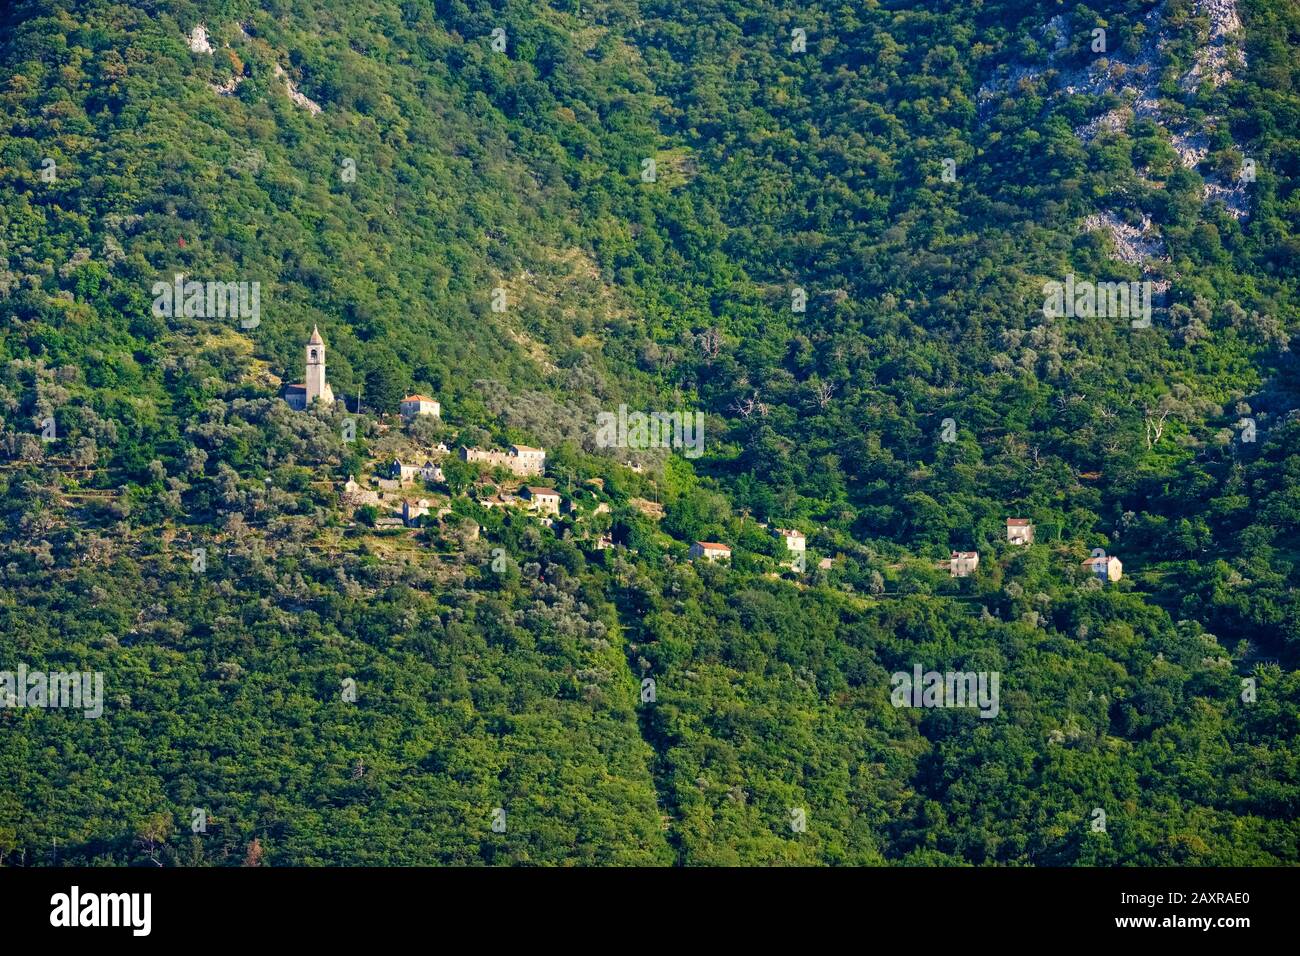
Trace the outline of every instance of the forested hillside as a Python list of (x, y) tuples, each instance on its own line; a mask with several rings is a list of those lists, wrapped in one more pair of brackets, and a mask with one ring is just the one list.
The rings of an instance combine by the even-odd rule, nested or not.
[[(0, 710), (0, 864), (1250, 865), (1300, 863), (1300, 6), (1293, 0), (883, 2), (316, 0), (12, 0), (0, 20), (0, 670), (101, 672), (104, 714), (8, 705)], [(703, 412), (703, 453), (601, 446), (596, 415), (619, 408)], [(998, 715), (891, 703), (891, 674), (920, 669), (1000, 674)], [(545, 447), (545, 484), (565, 496), (554, 521), (503, 504), (513, 476), (456, 459), (457, 447)], [(440, 477), (416, 482), (430, 510), (403, 523), (343, 493), (349, 477), (380, 487), (386, 462), (443, 450)], [(1151, 283), (1151, 318), (1045, 316), (1045, 288), (1065, 281)], [(160, 311), (156, 291), (176, 281), (259, 284), (256, 319)], [(312, 327), (324, 333), (336, 406), (291, 410), (280, 389), (299, 380)], [(439, 421), (403, 421), (398, 402), (412, 392), (438, 399)], [(1123, 559), (1123, 577), (1103, 582), (1081, 565), (1095, 548)], [(776, 529), (798, 529), (809, 554), (792, 568)], [(725, 543), (729, 561), (691, 560), (694, 542)], [(1007, 541), (1010, 517), (1033, 522), (1032, 545)], [(953, 552), (979, 552), (979, 567), (958, 577)]]

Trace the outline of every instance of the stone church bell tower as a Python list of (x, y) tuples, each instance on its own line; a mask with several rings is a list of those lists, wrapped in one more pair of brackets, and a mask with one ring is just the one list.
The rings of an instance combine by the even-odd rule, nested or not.
[(305, 347), (305, 400), (308, 407), (317, 399), (331, 405), (334, 401), (332, 390), (326, 380), (326, 364), (325, 357), (326, 347), (317, 327), (313, 326), (313, 333)]

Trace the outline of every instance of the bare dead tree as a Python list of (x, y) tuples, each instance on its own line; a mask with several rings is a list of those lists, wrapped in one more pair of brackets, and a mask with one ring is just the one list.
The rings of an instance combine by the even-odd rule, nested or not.
[(1063, 412), (1069, 407), (1082, 402), (1086, 399), (1086, 394), (1080, 394), (1076, 393), (1072, 394), (1061, 393), (1056, 396), (1055, 402), (1059, 410)]
[(755, 411), (760, 409), (759, 394), (755, 391), (748, 396), (739, 398), (730, 406), (731, 410), (737, 413), (743, 418), (748, 419)]
[(825, 410), (830, 402), (835, 390), (834, 384), (824, 381), (818, 381), (813, 386), (813, 396), (820, 409)]
[(1144, 406), (1144, 425), (1148, 450), (1152, 448), (1162, 437), (1166, 420), (1173, 409), (1169, 402), (1163, 400), (1154, 411), (1148, 406)]
[(165, 814), (155, 813), (150, 816), (141, 824), (136, 833), (136, 844), (142, 848), (155, 865), (162, 866), (161, 862), (158, 858), (158, 852), (165, 843), (171, 831), (171, 822)]
[(716, 327), (709, 329), (697, 337), (698, 342), (701, 352), (710, 363), (719, 354), (722, 342), (720, 331)]

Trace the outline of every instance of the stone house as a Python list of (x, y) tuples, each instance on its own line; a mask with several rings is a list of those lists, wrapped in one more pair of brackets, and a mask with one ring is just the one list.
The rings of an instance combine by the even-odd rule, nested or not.
[(411, 526), (418, 517), (428, 515), (430, 511), (430, 502), (426, 499), (411, 500), (407, 499), (402, 501), (402, 520), (407, 526)]
[(723, 544), (712, 542), (696, 541), (690, 548), (690, 558), (697, 560), (702, 559), (711, 562), (723, 559), (730, 560), (732, 553), (731, 548)]
[(552, 515), (558, 515), (560, 510), (560, 495), (554, 489), (530, 486), (523, 489), (522, 496), (529, 501), (530, 508), (543, 514)]
[(399, 404), (400, 414), (405, 420), (409, 421), (419, 416), (429, 415), (440, 419), (440, 402), (420, 394), (412, 394), (403, 398)]
[(1034, 541), (1034, 525), (1029, 519), (1021, 518), (1006, 518), (1006, 531), (1007, 541), (1014, 545), (1031, 545)]
[(546, 455), (544, 449), (518, 445), (511, 445), (510, 454), (516, 463), (517, 474), (524, 475), (542, 475), (544, 468)]
[(420, 474), (420, 466), (414, 463), (403, 462), (399, 459), (395, 459), (388, 465), (388, 475), (390, 479), (397, 480), (402, 482), (411, 481)]
[(466, 447), (461, 447), (461, 456), (466, 462), (480, 464), (490, 467), (503, 467), (518, 476), (540, 475), (544, 472), (545, 458), (545, 450), (519, 445), (512, 445), (508, 452)]
[(788, 552), (795, 562), (799, 562), (806, 552), (806, 538), (803, 532), (793, 529), (776, 528), (773, 532), (775, 536), (784, 540)]
[(1093, 556), (1083, 561), (1083, 566), (1096, 576), (1103, 582), (1114, 582), (1121, 579), (1123, 571), (1122, 562), (1117, 557), (1102, 554)]
[(979, 556), (977, 551), (952, 551), (950, 558), (950, 576), (955, 577), (966, 577), (975, 571), (979, 563)]

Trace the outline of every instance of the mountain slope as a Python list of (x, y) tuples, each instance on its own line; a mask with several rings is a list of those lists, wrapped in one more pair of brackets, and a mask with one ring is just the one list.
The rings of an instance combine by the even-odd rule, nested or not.
[[(0, 859), (7, 863), (406, 864), (1292, 864), (1297, 863), (1300, 432), (1296, 305), (1300, 10), (1284, 0), (954, 4), (612, 3), (26, 0), (0, 11), (0, 666), (103, 673), (104, 716), (22, 707), (0, 709)], [(387, 531), (341, 497), (342, 483), (441, 444), (546, 446), (549, 482), (581, 507), (550, 524), (486, 503), (520, 483), (449, 462), (423, 528)], [(618, 407), (704, 412), (704, 455), (599, 446), (596, 415)], [(893, 706), (891, 676), (914, 668), (1000, 673), (1000, 715)], [(1044, 316), (1046, 286), (1067, 280), (1152, 282), (1152, 323)], [(259, 283), (259, 316), (158, 314), (156, 283)], [(329, 345), (328, 379), (350, 407), (291, 412), (277, 388), (300, 379), (303, 343), (315, 324)], [(399, 424), (395, 400), (414, 390), (441, 400), (445, 424)], [(1123, 557), (1124, 579), (1103, 587), (1079, 563), (1096, 547)], [(808, 568), (791, 572), (776, 526), (807, 532)], [(734, 547), (729, 568), (688, 562), (697, 539)], [(1021, 550), (1005, 542), (1006, 517), (1032, 518), (1038, 542)], [(977, 575), (949, 577), (951, 550), (979, 550)]]

